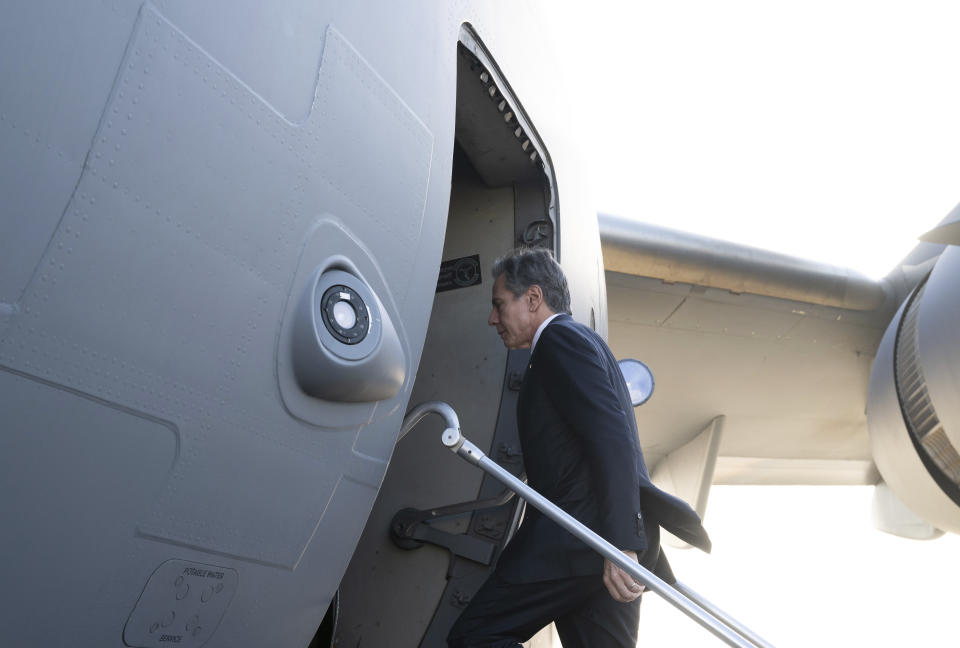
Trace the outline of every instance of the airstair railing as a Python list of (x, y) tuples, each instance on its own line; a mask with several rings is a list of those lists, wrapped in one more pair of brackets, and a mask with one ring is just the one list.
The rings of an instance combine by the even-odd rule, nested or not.
[(759, 648), (775, 648), (771, 644), (758, 635), (753, 631), (712, 603), (683, 583), (678, 582), (673, 585), (674, 588), (729, 627), (747, 639)]
[(438, 401), (428, 401), (413, 408), (404, 419), (401, 434), (405, 434), (428, 414), (435, 413), (443, 417), (447, 426), (441, 437), (444, 445), (460, 457), (479, 467), (497, 479), (548, 517), (625, 571), (646, 588), (655, 592), (671, 604), (728, 645), (737, 648), (773, 648), (773, 646), (698, 594), (681, 583), (671, 586), (647, 569), (630, 559), (618, 549), (492, 460), (462, 435), (457, 414), (448, 404)]

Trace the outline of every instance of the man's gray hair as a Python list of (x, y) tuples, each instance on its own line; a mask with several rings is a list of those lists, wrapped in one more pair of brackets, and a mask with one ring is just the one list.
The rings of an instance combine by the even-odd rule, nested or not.
[(541, 288), (545, 301), (553, 312), (570, 314), (570, 293), (565, 275), (550, 251), (542, 248), (517, 248), (495, 261), (492, 270), (494, 280), (501, 275), (505, 275), (505, 286), (517, 297), (525, 293), (530, 286), (537, 285)]

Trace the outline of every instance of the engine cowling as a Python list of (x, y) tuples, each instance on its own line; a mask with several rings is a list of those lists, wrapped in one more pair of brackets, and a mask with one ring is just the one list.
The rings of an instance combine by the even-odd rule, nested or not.
[(887, 485), (911, 510), (940, 529), (960, 534), (960, 248), (951, 245), (942, 253), (931, 271), (904, 302), (885, 332), (872, 368), (867, 403), (867, 419), (874, 460)]

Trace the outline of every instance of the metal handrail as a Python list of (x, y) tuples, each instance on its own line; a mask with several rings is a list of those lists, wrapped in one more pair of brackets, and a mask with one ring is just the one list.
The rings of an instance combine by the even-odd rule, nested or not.
[(759, 648), (775, 648), (768, 642), (753, 631), (712, 603), (683, 583), (678, 582), (673, 585), (673, 587), (701, 607), (709, 612), (716, 618), (754, 644)]
[(416, 406), (406, 413), (401, 426), (400, 437), (404, 436), (424, 418), (430, 414), (437, 414), (443, 418), (448, 429), (452, 428), (460, 431), (460, 426), (457, 414), (449, 404), (441, 401), (426, 401)]
[(430, 401), (417, 406), (405, 416), (402, 428), (405, 433), (429, 413), (442, 415), (448, 426), (442, 433), (442, 441), (451, 451), (487, 472), (554, 521), (629, 574), (648, 589), (652, 590), (728, 645), (737, 648), (774, 648), (770, 644), (715, 606), (681, 584), (672, 587), (641, 565), (628, 558), (625, 554), (493, 461), (462, 435), (457, 416), (450, 406), (439, 401)]

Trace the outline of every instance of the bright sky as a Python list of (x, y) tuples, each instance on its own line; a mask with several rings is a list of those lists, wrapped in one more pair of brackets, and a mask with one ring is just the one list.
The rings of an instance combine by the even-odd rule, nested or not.
[[(555, 48), (576, 101), (571, 102), (572, 131), (590, 151), (598, 210), (851, 268), (875, 278), (883, 276), (916, 245), (916, 237), (935, 226), (960, 200), (960, 2), (809, 0), (803, 2), (672, 0), (668, 2), (544, 2), (545, 11), (554, 22)], [(875, 531), (869, 523), (871, 487), (729, 487), (714, 487), (706, 519), (716, 548), (710, 557), (693, 551), (671, 551), (671, 559), (681, 579), (781, 648), (815, 646), (957, 646), (955, 587), (960, 580), (960, 538), (951, 534), (930, 542), (903, 540)], [(653, 595), (647, 595), (641, 622), (641, 646), (711, 647), (723, 644)]]
[[(875, 531), (869, 522), (872, 487), (762, 486), (714, 486), (705, 522), (713, 540), (713, 553), (665, 548), (678, 579), (751, 629), (777, 648), (842, 647), (860, 648), (953, 647), (958, 645), (956, 625), (956, 583), (960, 581), (960, 537), (950, 534), (925, 542), (902, 539)], [(653, 593), (646, 593), (642, 604), (638, 648), (720, 648), (726, 645)]]
[(860, 270), (871, 277), (882, 277), (916, 244), (916, 237), (936, 225), (960, 200), (960, 38), (960, 3), (811, 0), (789, 3), (758, 0), (673, 0), (669, 2), (607, 2), (545, 4), (556, 25), (556, 48), (578, 99), (572, 107), (583, 144), (590, 148), (599, 210)]
[[(958, 646), (956, 585), (960, 580), (960, 537), (950, 534), (925, 542), (898, 538), (874, 530), (869, 519), (873, 487), (720, 486), (712, 489), (705, 522), (715, 545), (711, 556), (698, 551), (666, 549), (678, 579), (742, 622), (778, 648), (806, 648), (811, 646), (888, 648)], [(715, 648), (725, 645), (655, 595), (644, 595), (639, 646), (694, 648)]]

